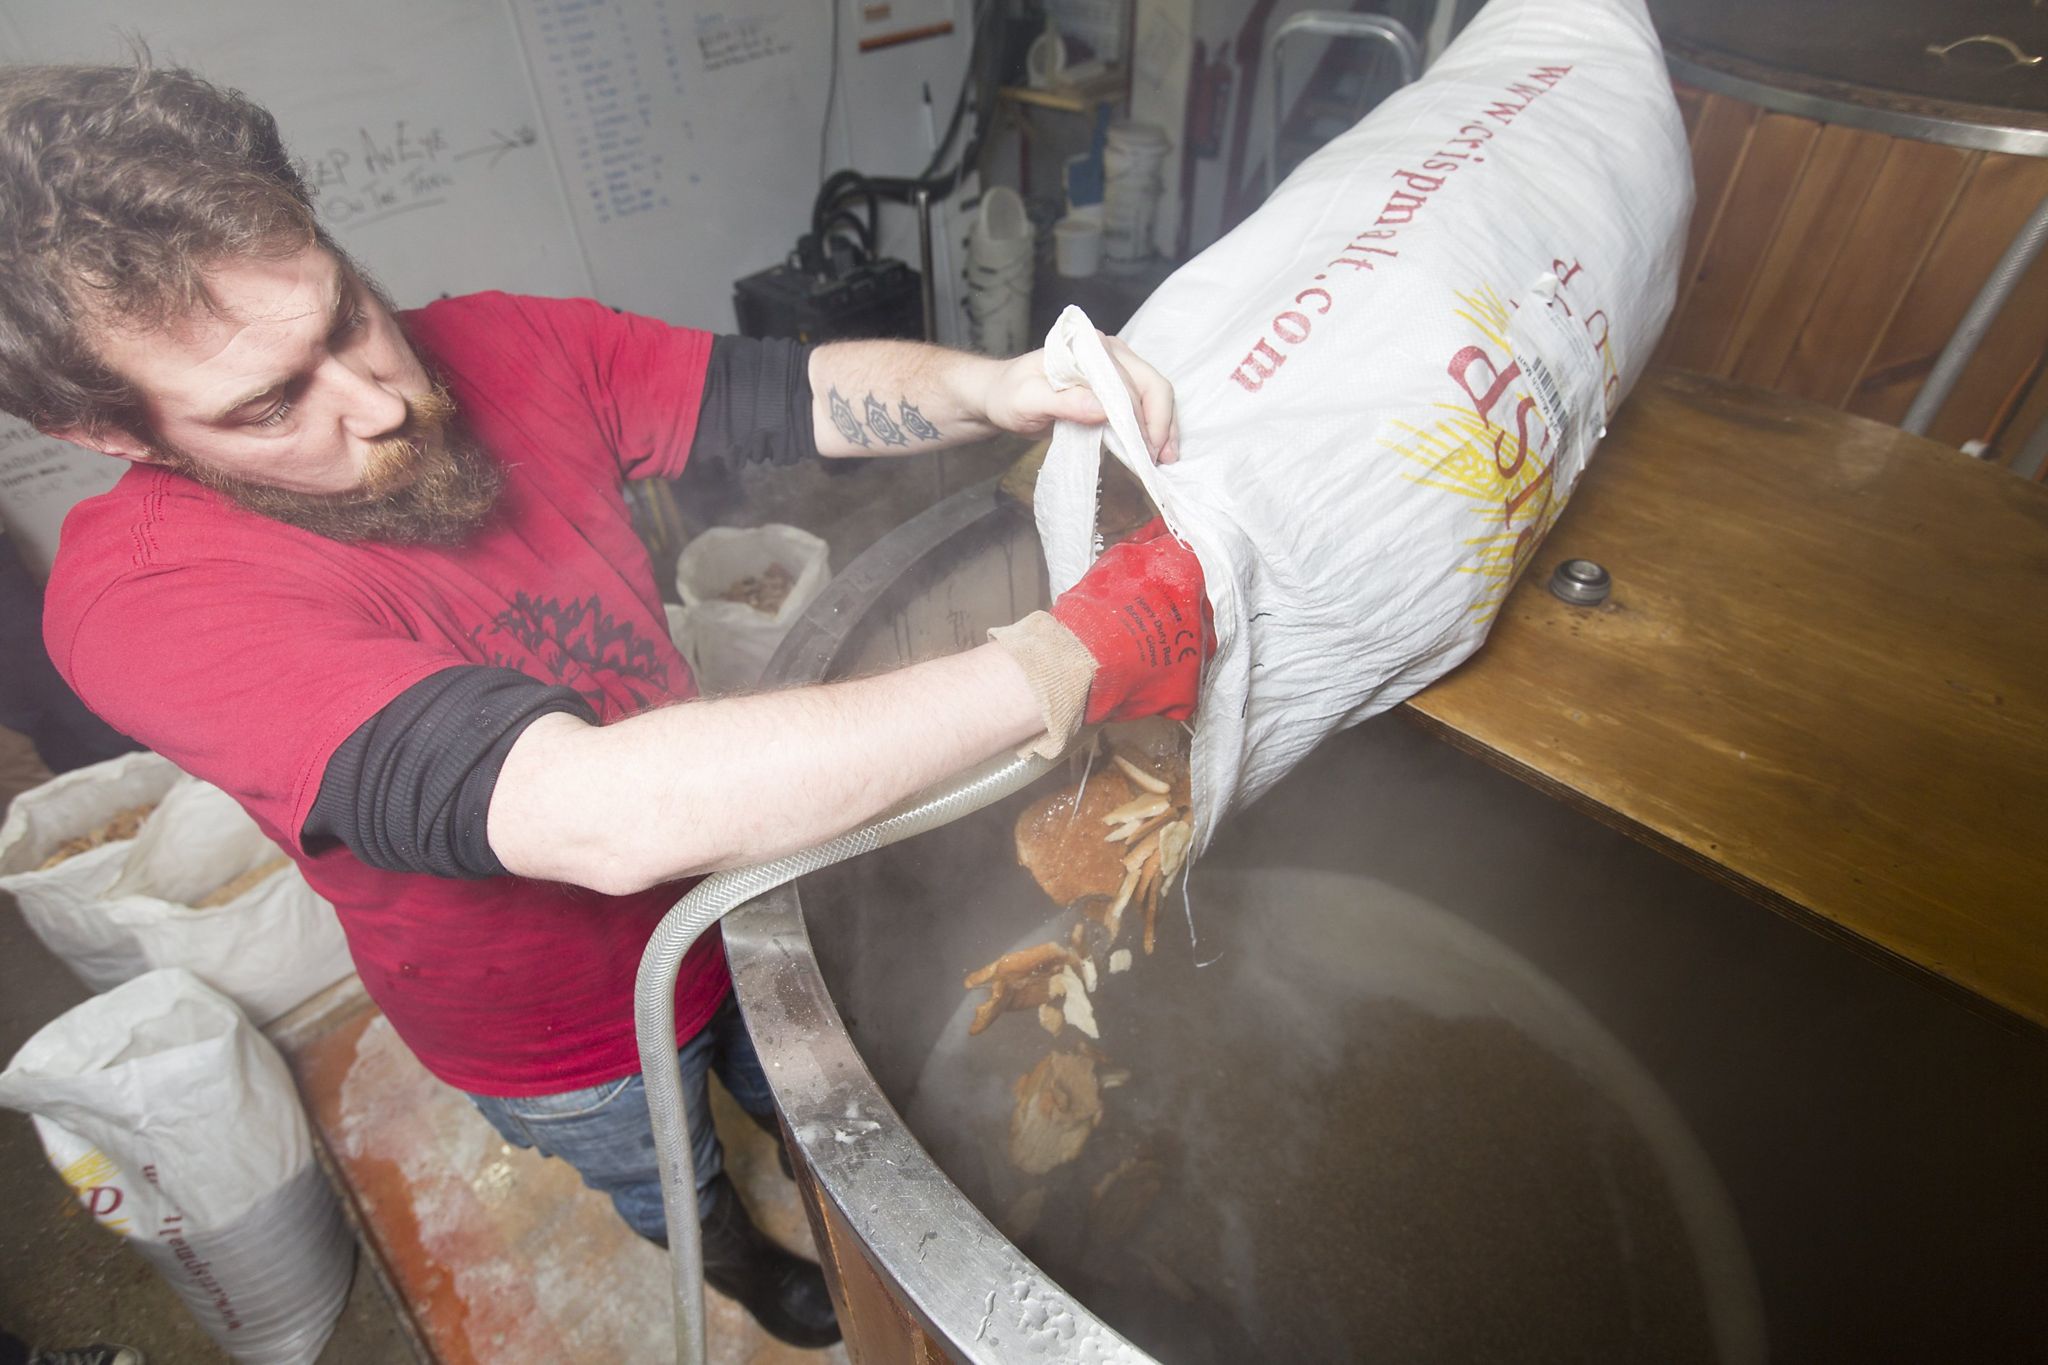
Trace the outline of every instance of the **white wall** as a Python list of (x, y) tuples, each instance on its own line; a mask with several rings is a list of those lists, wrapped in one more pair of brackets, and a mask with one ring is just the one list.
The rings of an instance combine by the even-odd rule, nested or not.
[[(973, 0), (951, 0), (953, 34), (860, 54), (853, 25), (842, 20), (840, 80), (842, 89), (828, 142), (829, 172), (850, 167), (871, 175), (915, 176), (930, 162), (932, 139), (942, 134), (967, 72), (971, 35), (968, 27)], [(934, 212), (938, 339), (949, 346), (967, 344), (960, 310), (962, 255), (959, 244), (967, 223), (959, 204), (973, 195), (972, 183)], [(916, 220), (909, 208), (884, 205), (880, 252), (919, 267), (919, 252)], [(951, 165), (972, 131), (963, 126), (947, 163)], [(927, 116), (921, 95), (928, 85), (932, 104)], [(822, 111), (823, 81), (813, 91)], [(807, 190), (803, 211), (807, 216), (811, 201)]]
[[(731, 281), (780, 261), (806, 227), (817, 183), (830, 68), (831, 9), (812, 0), (98, 0), (11, 0), (0, 12), (0, 62), (121, 60), (127, 33), (143, 36), (161, 62), (189, 65), (269, 106), (316, 189), (327, 224), (404, 305), (484, 288), (596, 297), (612, 305), (714, 330), (732, 329)], [(951, 34), (861, 54), (855, 0), (841, 3), (840, 82), (825, 166), (899, 175), (921, 170), (929, 155), (920, 90), (928, 83), (941, 126), (968, 62), (970, 0), (918, 0), (920, 7), (955, 23)], [(78, 497), (111, 484), (116, 464), (0, 424), (0, 518), (39, 567), (54, 552), (58, 519)], [(915, 226), (897, 213), (884, 242), (915, 265)]]

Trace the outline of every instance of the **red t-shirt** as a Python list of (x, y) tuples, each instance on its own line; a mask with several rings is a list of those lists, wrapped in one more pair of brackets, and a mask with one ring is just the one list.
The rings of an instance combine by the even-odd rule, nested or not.
[[(329, 758), (342, 741), (407, 687), (451, 665), (497, 664), (579, 691), (605, 724), (696, 691), (669, 637), (648, 554), (632, 529), (621, 486), (625, 478), (676, 476), (684, 467), (695, 430), (711, 337), (583, 302), (492, 294), (441, 301), (404, 317), (414, 343), (445, 379), (473, 432), (506, 469), (504, 498), (492, 523), (460, 548), (339, 543), (257, 515), (183, 477), (142, 466), (68, 515), (46, 597), (45, 632), (51, 656), (70, 685), (109, 723), (236, 797), (337, 910), (364, 985), (423, 1063), (451, 1086), (499, 1096), (547, 1094), (599, 1083), (638, 1071), (631, 1001), (638, 960), (654, 926), (683, 889), (673, 885), (622, 897), (513, 877), (461, 881), (375, 869), (338, 846), (309, 857), (299, 840)], [(697, 1033), (730, 984), (716, 934), (706, 934), (682, 966), (677, 999), (678, 1037)]]

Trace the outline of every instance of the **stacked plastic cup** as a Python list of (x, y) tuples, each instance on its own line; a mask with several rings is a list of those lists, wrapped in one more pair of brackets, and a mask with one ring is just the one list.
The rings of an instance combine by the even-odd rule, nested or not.
[(966, 303), (975, 349), (995, 357), (1017, 355), (1027, 349), (1034, 259), (1034, 232), (1021, 198), (1010, 188), (998, 186), (985, 192), (969, 238)]

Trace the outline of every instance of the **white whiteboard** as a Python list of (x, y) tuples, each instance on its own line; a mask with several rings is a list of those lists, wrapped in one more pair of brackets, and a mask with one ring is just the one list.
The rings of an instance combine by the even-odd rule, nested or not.
[(143, 36), (159, 63), (191, 66), (210, 79), (241, 90), (273, 112), (332, 232), (403, 303), (491, 287), (511, 287), (549, 294), (586, 293), (591, 289), (558, 182), (548, 167), (535, 101), (523, 78), (519, 49), (502, 0), (351, 0), (345, 4), (280, 4), (249, 0), (35, 0), (9, 4), (0, 20), (0, 58), (10, 61), (119, 61), (125, 56), (124, 33)]
[[(827, 130), (831, 9), (814, 0), (96, 0), (9, 0), (0, 13), (0, 62), (124, 61), (127, 34), (142, 36), (160, 64), (186, 65), (271, 109), (334, 235), (404, 306), (482, 289), (596, 298), (613, 306), (714, 330), (732, 330), (731, 282), (780, 261), (805, 229), (820, 172), (852, 164), (874, 175), (916, 174), (929, 158), (927, 86), (942, 124), (964, 75), (969, 45), (967, 0), (935, 0), (953, 11), (953, 34), (861, 55), (852, 23), (842, 23), (839, 87)], [(0, 518), (40, 568), (54, 551), (57, 519), (81, 494), (112, 484), (116, 465), (27, 432), (0, 430)], [(886, 249), (915, 261), (915, 231), (899, 213), (884, 234)], [(8, 473), (61, 465), (65, 477), (6, 481)], [(951, 301), (942, 302), (942, 338), (955, 334)]]

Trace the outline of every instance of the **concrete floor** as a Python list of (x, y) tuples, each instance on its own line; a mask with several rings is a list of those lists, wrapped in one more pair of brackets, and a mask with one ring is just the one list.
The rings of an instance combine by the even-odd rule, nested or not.
[[(64, 1346), (108, 1339), (133, 1344), (159, 1365), (212, 1365), (229, 1359), (192, 1320), (179, 1300), (147, 1264), (82, 1212), (45, 1160), (26, 1116), (0, 1109), (0, 1200), (14, 1214), (0, 1225), (0, 1326), (39, 1345)], [(802, 526), (828, 540), (835, 573), (886, 532), (939, 498), (1000, 472), (1024, 447), (1008, 440), (938, 457), (856, 462), (833, 472), (817, 465), (790, 470), (749, 469), (722, 480), (697, 470), (677, 488), (686, 535), (712, 524), (752, 525), (775, 520)], [(89, 993), (29, 932), (9, 899), (0, 895), (0, 1058), (9, 1057), (37, 1029)], [(322, 1365), (385, 1365), (418, 1359), (394, 1307), (362, 1258), (337, 1330), (319, 1358)], [(23, 737), (0, 728), (0, 811), (13, 796), (49, 777)]]

